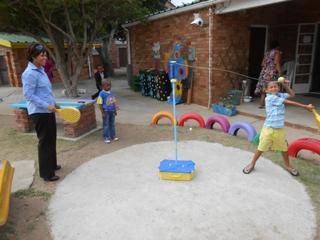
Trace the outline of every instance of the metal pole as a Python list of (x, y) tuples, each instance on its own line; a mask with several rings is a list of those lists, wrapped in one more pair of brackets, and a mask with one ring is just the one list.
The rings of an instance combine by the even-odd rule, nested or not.
[(173, 108), (174, 122), (173, 126), (174, 130), (174, 135), (175, 153), (175, 159), (177, 162), (178, 158), (178, 155), (177, 140), (178, 142), (177, 135), (176, 116), (176, 107), (175, 90), (175, 85), (177, 81), (177, 80), (173, 78), (173, 74), (176, 61), (170, 61), (170, 71), (169, 75), (172, 86), (172, 95), (173, 99), (172, 100)]
[(209, 74), (208, 93), (208, 107), (210, 110), (211, 106), (212, 95), (211, 90), (212, 92), (211, 88), (212, 70), (212, 17), (213, 13), (212, 8), (211, 6), (209, 9), (209, 43)]

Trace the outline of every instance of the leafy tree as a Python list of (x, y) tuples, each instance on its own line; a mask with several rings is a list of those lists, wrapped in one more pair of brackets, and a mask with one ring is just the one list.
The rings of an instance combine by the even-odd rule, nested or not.
[[(112, 35), (114, 27), (126, 20), (140, 17), (146, 13), (146, 8), (142, 5), (144, 1), (138, 0), (33, 0), (2, 0), (0, 6), (1, 18), (3, 30), (10, 32), (16, 32), (32, 36), (38, 41), (45, 45), (50, 55), (56, 63), (56, 66), (66, 90), (67, 96), (73, 97), (77, 96), (77, 84), (83, 67), (86, 61), (92, 45), (97, 40), (98, 36), (103, 36), (108, 33)], [(50, 41), (49, 45), (44, 42), (42, 37), (48, 37)]]
[(142, 21), (146, 21), (146, 16), (151, 13), (154, 12), (165, 9), (165, 4), (168, 0), (140, 0), (140, 7), (139, 11), (131, 11), (128, 13), (122, 14), (119, 18), (115, 18), (106, 25), (104, 29), (100, 33), (99, 39), (102, 43), (102, 47), (97, 49), (99, 53), (104, 68), (108, 75), (113, 75), (113, 70), (110, 56), (110, 52), (112, 44), (115, 39), (123, 41), (126, 40), (126, 34), (125, 30), (120, 26), (128, 20), (139, 19)]

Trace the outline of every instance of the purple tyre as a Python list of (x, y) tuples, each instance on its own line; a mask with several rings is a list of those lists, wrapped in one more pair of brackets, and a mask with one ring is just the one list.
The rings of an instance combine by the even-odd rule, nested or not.
[(229, 130), (229, 134), (232, 135), (236, 136), (239, 130), (242, 129), (246, 132), (248, 141), (250, 141), (251, 142), (255, 137), (257, 133), (256, 132), (255, 128), (250, 123), (246, 122), (236, 122), (232, 124), (231, 125)]
[(230, 126), (230, 124), (227, 118), (223, 116), (213, 115), (208, 118), (206, 122), (206, 128), (208, 129), (212, 129), (214, 124), (216, 123), (220, 125), (220, 126), (223, 131), (223, 132), (228, 133)]

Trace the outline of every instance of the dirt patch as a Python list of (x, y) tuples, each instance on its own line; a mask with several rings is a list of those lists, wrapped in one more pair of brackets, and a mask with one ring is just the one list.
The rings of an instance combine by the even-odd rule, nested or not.
[[(117, 130), (120, 141), (109, 144), (105, 144), (102, 140), (101, 131), (96, 132), (77, 142), (73, 142), (58, 140), (58, 162), (63, 166), (57, 173), (62, 179), (83, 163), (98, 156), (106, 154), (131, 145), (142, 143), (168, 140), (172, 140), (172, 132), (171, 127), (165, 126), (142, 126), (126, 124), (117, 124)], [(32, 189), (12, 196), (11, 208), (10, 213), (9, 220), (5, 227), (0, 228), (0, 240), (16, 239), (51, 240), (49, 228), (46, 221), (46, 211), (51, 194), (55, 191), (56, 183), (45, 183), (40, 179), (37, 171)], [(36, 159), (36, 149), (37, 139), (33, 136), (17, 133), (14, 129), (14, 116), (1, 116), (0, 123), (0, 144), (1, 146), (0, 159), (16, 160), (31, 159)], [(253, 152), (256, 148), (253, 144), (249, 144), (245, 138), (229, 136), (218, 130), (210, 130), (193, 128), (191, 132), (188, 126), (184, 128), (179, 128), (179, 138), (182, 140), (200, 140), (212, 142), (217, 142), (227, 146), (232, 146)], [(305, 184), (316, 208), (319, 222), (320, 202), (320, 190), (318, 184), (320, 181), (320, 166), (316, 166), (309, 162), (293, 159), (293, 163), (300, 171), (302, 176), (298, 180)], [(269, 153), (264, 155), (277, 163), (282, 164), (281, 156), (276, 153)], [(318, 237), (320, 237), (320, 228), (318, 231)]]

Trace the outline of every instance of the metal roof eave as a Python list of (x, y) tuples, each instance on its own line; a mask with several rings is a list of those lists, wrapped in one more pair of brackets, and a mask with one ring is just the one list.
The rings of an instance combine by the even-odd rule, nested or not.
[[(158, 14), (148, 17), (148, 21), (151, 21), (170, 16), (186, 12), (196, 10), (210, 6), (216, 4), (221, 3), (227, 1), (225, 0), (211, 0), (209, 1), (201, 2), (183, 7), (181, 7), (171, 10)], [(135, 22), (125, 23), (127, 24), (122, 24), (122, 27), (126, 27), (125, 28), (140, 24), (142, 22), (140, 21), (133, 21)]]
[(215, 14), (225, 14), (238, 11), (254, 8), (259, 7), (275, 4), (288, 1), (292, 1), (290, 0), (256, 0), (252, 1), (244, 0), (234, 0), (230, 1), (225, 1), (227, 2), (217, 4), (217, 6), (215, 10)]

